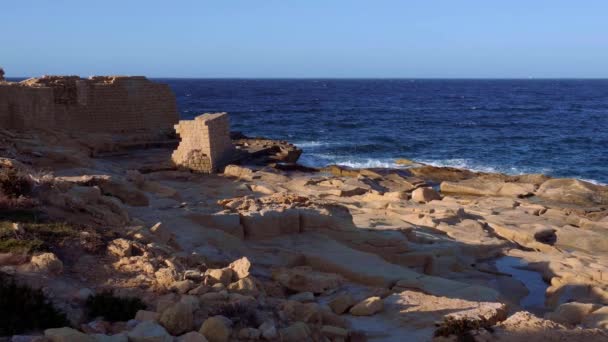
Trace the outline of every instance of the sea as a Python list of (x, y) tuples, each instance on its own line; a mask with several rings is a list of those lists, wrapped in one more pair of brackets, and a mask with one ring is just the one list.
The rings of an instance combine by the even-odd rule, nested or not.
[(438, 166), (449, 166), (479, 171), (512, 174), (541, 173), (557, 177), (571, 177), (608, 185), (608, 80), (543, 79), (499, 80), (381, 79), (161, 79), (174, 90), (182, 118), (189, 119), (206, 112), (230, 112), (232, 129), (250, 136), (260, 136), (290, 141), (303, 149), (301, 164), (318, 167), (334, 164), (356, 167), (399, 167), (394, 160), (404, 158)]

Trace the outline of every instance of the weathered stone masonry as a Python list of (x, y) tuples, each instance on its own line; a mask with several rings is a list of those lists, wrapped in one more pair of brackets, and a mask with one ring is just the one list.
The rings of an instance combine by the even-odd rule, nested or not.
[(227, 164), (234, 155), (234, 148), (230, 138), (229, 121), (229, 117), (227, 113), (220, 113), (208, 114), (210, 113), (198, 116), (193, 120), (182, 120), (175, 127), (176, 132), (180, 135), (181, 141), (177, 149), (173, 152), (172, 159), (176, 165), (198, 172), (209, 173), (217, 171)]
[(130, 132), (162, 133), (171, 132), (173, 126), (179, 119), (174, 95), (167, 85), (152, 82), (144, 77), (107, 76), (97, 76), (86, 79), (75, 76), (45, 76), (16, 83), (6, 82), (0, 84), (0, 127), (10, 129), (46, 129), (79, 132), (121, 133)]

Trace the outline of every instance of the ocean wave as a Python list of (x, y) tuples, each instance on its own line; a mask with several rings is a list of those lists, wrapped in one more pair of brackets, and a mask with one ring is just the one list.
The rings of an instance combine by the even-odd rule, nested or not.
[(575, 178), (577, 179), (586, 182), (601, 186), (608, 186), (608, 184), (607, 183), (603, 183), (592, 179), (580, 178)]
[(375, 159), (368, 159), (364, 160), (351, 160), (339, 161), (335, 164), (345, 166), (353, 168), (398, 168), (403, 167), (399, 165), (394, 163), (394, 161)]
[(313, 147), (317, 147), (330, 145), (330, 143), (329, 142), (313, 141), (297, 141), (293, 142), (293, 144), (302, 149)]
[(304, 153), (300, 158), (300, 163), (307, 166), (316, 167), (322, 167), (333, 164), (353, 168), (402, 168), (402, 165), (395, 164), (393, 159), (387, 158), (382, 158), (378, 159), (372, 158), (363, 158), (341, 157), (329, 154), (320, 154)]

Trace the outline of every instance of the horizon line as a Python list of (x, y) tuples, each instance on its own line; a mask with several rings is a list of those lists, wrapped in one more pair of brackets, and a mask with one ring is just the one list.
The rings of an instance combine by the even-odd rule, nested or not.
[[(608, 80), (608, 77), (322, 77), (324, 76), (316, 77), (213, 77), (215, 76), (201, 77), (157, 76), (150, 76), (134, 74), (128, 75), (119, 74), (109, 75), (89, 75), (89, 76), (47, 74), (49, 76), (78, 76), (84, 78), (94, 76), (127, 76), (132, 77), (139, 76), (143, 76), (150, 79), (164, 79), (187, 80)], [(14, 79), (19, 80), (24, 80), (33, 77), (31, 76), (10, 76), (4, 79), (9, 80)], [(39, 76), (33, 76), (34, 78), (45, 76), (44, 74)]]

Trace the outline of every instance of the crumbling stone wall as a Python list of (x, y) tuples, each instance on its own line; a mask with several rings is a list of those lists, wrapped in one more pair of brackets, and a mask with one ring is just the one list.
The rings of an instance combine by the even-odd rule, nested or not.
[(86, 79), (75, 76), (45, 76), (41, 78), (35, 78), (16, 83), (9, 82), (0, 84), (0, 127), (12, 129), (46, 129), (85, 132), (117, 133), (124, 132), (142, 132), (153, 133), (170, 132), (173, 126), (179, 119), (174, 95), (167, 85), (152, 82), (144, 77), (106, 76), (97, 76)]
[(199, 116), (192, 120), (181, 120), (175, 127), (176, 132), (180, 135), (181, 141), (177, 149), (173, 152), (172, 159), (177, 166), (183, 167), (194, 171), (206, 173), (216, 172), (228, 163), (233, 156), (235, 151), (230, 136), (229, 117), (227, 113), (208, 113)]

